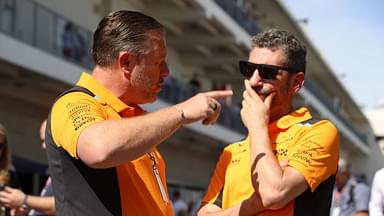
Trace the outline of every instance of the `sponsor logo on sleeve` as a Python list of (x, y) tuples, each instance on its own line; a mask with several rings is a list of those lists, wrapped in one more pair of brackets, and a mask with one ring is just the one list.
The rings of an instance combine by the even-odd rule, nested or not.
[(70, 119), (75, 130), (76, 131), (80, 129), (83, 126), (95, 121), (96, 119), (94, 116), (91, 105), (85, 102), (75, 102), (77, 103), (72, 103), (68, 104), (66, 108)]

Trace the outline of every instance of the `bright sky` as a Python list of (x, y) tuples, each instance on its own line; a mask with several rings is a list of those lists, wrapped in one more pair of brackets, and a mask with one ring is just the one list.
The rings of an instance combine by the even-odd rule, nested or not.
[(384, 105), (384, 0), (281, 0), (282, 3), (286, 5), (295, 19), (299, 20), (304, 18), (308, 18), (308, 24), (299, 24), (306, 33), (333, 71), (341, 80), (345, 87), (350, 93), (357, 103), (357, 104), (366, 108), (372, 108), (380, 103)]

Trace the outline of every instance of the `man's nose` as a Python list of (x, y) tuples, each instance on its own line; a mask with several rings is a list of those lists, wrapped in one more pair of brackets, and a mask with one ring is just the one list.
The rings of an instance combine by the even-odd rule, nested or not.
[(256, 69), (252, 75), (249, 79), (249, 80), (251, 87), (255, 87), (264, 85), (263, 84), (263, 81), (261, 77), (259, 75), (258, 69)]
[(161, 64), (160, 72), (161, 76), (165, 78), (169, 76), (170, 74), (169, 68), (166, 62), (165, 62)]

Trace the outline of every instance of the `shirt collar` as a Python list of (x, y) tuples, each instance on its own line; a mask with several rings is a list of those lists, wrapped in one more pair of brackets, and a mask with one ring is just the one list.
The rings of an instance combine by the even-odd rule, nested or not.
[(289, 114), (284, 116), (277, 120), (269, 124), (269, 127), (282, 129), (286, 129), (290, 127), (295, 124), (311, 119), (312, 117), (310, 113), (307, 108), (303, 107), (300, 108), (294, 111)]
[(77, 83), (78, 86), (81, 86), (86, 88), (95, 94), (94, 98), (100, 102), (102, 104), (108, 104), (111, 108), (117, 112), (122, 114), (124, 116), (129, 116), (143, 113), (144, 111), (138, 106), (137, 105), (129, 106), (122, 101), (114, 95), (108, 89), (103, 86), (94, 78), (89, 74), (85, 72), (83, 72), (78, 82)]

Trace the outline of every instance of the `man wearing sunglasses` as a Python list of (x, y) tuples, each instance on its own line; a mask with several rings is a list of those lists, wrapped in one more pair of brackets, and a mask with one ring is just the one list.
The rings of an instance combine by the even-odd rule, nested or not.
[(292, 34), (275, 28), (261, 33), (252, 38), (252, 48), (248, 61), (239, 61), (240, 72), (245, 76), (241, 118), (249, 133), (245, 140), (226, 146), (218, 162), (198, 215), (248, 215), (275, 216), (303, 215), (322, 216), (329, 215), (333, 189), (339, 156), (339, 150), (338, 131), (330, 121), (313, 119), (308, 109), (304, 107), (297, 109), (293, 108), (292, 103), (294, 95), (298, 93), (304, 83), (306, 59), (306, 48)]

